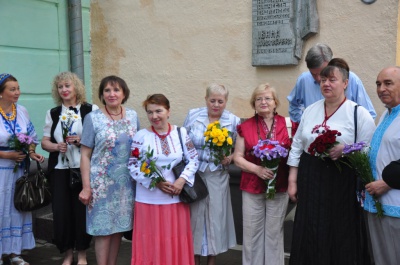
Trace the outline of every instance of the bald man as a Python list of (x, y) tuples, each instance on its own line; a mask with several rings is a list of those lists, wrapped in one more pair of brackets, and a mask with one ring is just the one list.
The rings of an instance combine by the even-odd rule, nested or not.
[[(365, 186), (367, 191), (364, 209), (368, 211), (368, 222), (371, 238), (374, 259), (376, 265), (396, 265), (400, 263), (400, 190), (396, 189), (391, 189), (382, 179), (382, 170), (392, 161), (400, 159), (400, 67), (389, 67), (383, 69), (377, 77), (376, 82), (378, 96), (387, 109), (382, 115), (379, 122), (376, 130), (371, 141), (370, 160), (372, 170), (375, 181)], [(376, 195), (383, 206), (385, 216), (382, 218), (377, 218), (375, 205), (371, 195)]]

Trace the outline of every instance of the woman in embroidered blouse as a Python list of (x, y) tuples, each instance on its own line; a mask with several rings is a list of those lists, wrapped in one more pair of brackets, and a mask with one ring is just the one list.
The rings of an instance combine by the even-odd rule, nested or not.
[(139, 126), (137, 115), (134, 110), (122, 106), (129, 98), (130, 91), (125, 81), (117, 76), (109, 76), (102, 79), (99, 88), (99, 99), (105, 105), (99, 109), (88, 114), (85, 119), (81, 141), (81, 171), (83, 188), (79, 196), (80, 201), (87, 206), (86, 212), (87, 220), (87, 233), (94, 236), (97, 265), (117, 265), (117, 257), (123, 232), (132, 230), (134, 195), (134, 183), (127, 168), (130, 154), (130, 149), (133, 137), (136, 133)]
[[(69, 72), (62, 72), (54, 77), (52, 88), (52, 95), (54, 100), (58, 107), (48, 110), (46, 114), (44, 131), (41, 145), (43, 149), (50, 153), (48, 164), (48, 170), (51, 180), (52, 192), (53, 228), (53, 235), (55, 244), (61, 253), (65, 253), (63, 265), (70, 265), (73, 261), (73, 250), (78, 250), (78, 264), (87, 264), (86, 251), (90, 246), (91, 236), (86, 233), (86, 208), (79, 200), (79, 194), (82, 189), (82, 184), (70, 187), (69, 168), (80, 168), (80, 143), (82, 131), (82, 125), (85, 115), (91, 111), (99, 108), (97, 106), (86, 103), (85, 88), (82, 82), (76, 74)], [(63, 137), (63, 124), (58, 117), (68, 110), (73, 110), (81, 119), (74, 122), (65, 140)]]
[[(345, 92), (348, 82), (348, 64), (343, 60), (326, 67), (321, 72), (321, 91), (325, 99), (318, 101), (310, 106), (305, 110), (293, 142), (288, 161), (290, 169), (288, 193), (292, 201), (297, 202), (296, 214), (294, 224), (290, 264), (370, 264), (367, 246), (365, 229), (359, 209), (356, 193), (356, 181), (355, 172), (346, 164), (341, 162), (344, 145), (362, 141), (369, 143), (375, 128), (373, 119), (367, 110), (361, 106), (355, 111), (356, 103), (346, 99)], [(328, 130), (338, 130), (341, 134), (336, 137), (337, 144), (327, 152), (327, 156), (323, 158), (311, 155), (308, 149), (317, 137)], [(357, 122), (357, 131), (355, 131), (355, 118)]]
[[(134, 136), (132, 147), (132, 156), (130, 160), (129, 167), (132, 177), (137, 181), (134, 224), (132, 246), (132, 265), (149, 264), (157, 264), (172, 265), (181, 264), (194, 265), (192, 233), (191, 234), (189, 205), (182, 203), (178, 197), (186, 181), (189, 185), (193, 185), (194, 175), (198, 167), (198, 159), (196, 150), (187, 133), (185, 128), (180, 128), (182, 142), (184, 150), (182, 150), (181, 143), (176, 126), (169, 123), (170, 107), (169, 100), (162, 94), (155, 94), (147, 97), (143, 104), (149, 121), (151, 125), (147, 128), (141, 130)], [(154, 182), (141, 171), (142, 159), (146, 152), (153, 152), (153, 157), (156, 164), (166, 181)], [(176, 179), (172, 171), (173, 167), (181, 161), (183, 155), (188, 163), (180, 177)], [(153, 183), (156, 187), (149, 187)]]
[[(35, 247), (35, 242), (32, 229), (32, 217), (31, 212), (21, 212), (15, 209), (13, 201), (16, 180), (23, 175), (23, 169), (26, 159), (32, 159), (41, 162), (45, 161), (42, 155), (35, 153), (35, 149), (37, 142), (37, 136), (26, 109), (17, 103), (21, 93), (17, 79), (12, 75), (4, 73), (0, 75), (0, 169), (0, 222), (1, 226), (0, 239), (0, 264), (3, 264), (3, 255), (9, 255), (9, 260), (11, 265), (29, 265), (29, 263), (25, 262), (20, 255), (23, 249), (31, 249)], [(28, 155), (21, 151), (12, 150), (9, 143), (11, 137), (18, 133), (23, 133), (28, 135), (33, 138), (34, 143), (29, 146)], [(14, 170), (16, 163), (21, 164)]]
[(200, 256), (208, 256), (208, 265), (215, 264), (216, 255), (225, 252), (231, 247), (236, 246), (236, 238), (230, 194), (229, 181), (228, 166), (231, 162), (233, 154), (224, 158), (219, 165), (215, 165), (208, 148), (203, 149), (205, 142), (204, 134), (209, 123), (219, 121), (222, 128), (225, 128), (233, 134), (231, 138), (236, 139), (236, 126), (241, 122), (239, 118), (225, 109), (227, 102), (229, 93), (225, 86), (217, 84), (210, 84), (207, 88), (205, 97), (206, 107), (198, 108), (190, 110), (184, 124), (192, 141), (199, 155), (199, 161), (200, 163), (198, 172), (206, 184), (210, 195), (206, 198), (190, 205), (191, 213), (191, 222), (194, 241), (194, 245), (195, 261), (196, 265), (200, 265)]
[(276, 193), (274, 199), (266, 199), (266, 186), (265, 182), (274, 177), (274, 173), (270, 170), (260, 165), (260, 159), (256, 158), (252, 153), (253, 147), (257, 144), (259, 139), (263, 140), (268, 139), (279, 141), (282, 146), (289, 148), (290, 142), (286, 126), (285, 118), (277, 114), (276, 109), (280, 103), (275, 89), (266, 83), (260, 85), (253, 91), (250, 102), (251, 106), (255, 111), (255, 115), (237, 127), (238, 135), (236, 141), (234, 156), (235, 164), (242, 169), (242, 177), (240, 187), (242, 191), (243, 207), (243, 264), (263, 265), (264, 264), (284, 264), (283, 233), (283, 224), (288, 202), (287, 187), (288, 169), (285, 158), (281, 159), (277, 173), (276, 180)]

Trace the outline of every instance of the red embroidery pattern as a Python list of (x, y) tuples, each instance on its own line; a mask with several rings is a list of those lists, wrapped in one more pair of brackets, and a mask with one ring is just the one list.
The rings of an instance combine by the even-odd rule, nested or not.
[(168, 142), (167, 138), (159, 138), (160, 140), (162, 153), (166, 156), (168, 156), (171, 152)]

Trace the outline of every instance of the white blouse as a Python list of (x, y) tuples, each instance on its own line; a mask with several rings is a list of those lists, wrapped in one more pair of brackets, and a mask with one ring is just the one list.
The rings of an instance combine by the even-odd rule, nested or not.
[[(74, 145), (67, 145), (67, 151), (65, 154), (67, 159), (63, 159), (63, 154), (60, 153), (58, 157), (58, 162), (55, 168), (58, 169), (68, 169), (68, 160), (69, 162), (69, 167), (74, 168), (80, 168), (80, 159), (81, 155), (80, 152), (80, 148)], [(45, 125), (43, 131), (43, 136), (51, 137), (51, 129), (53, 122), (49, 109), (46, 114)], [(64, 142), (62, 134), (62, 129), (60, 119), (54, 131), (54, 137), (57, 143)], [(74, 122), (72, 126), (71, 132), (75, 133), (81, 137), (82, 131), (82, 122), (81, 120), (77, 122)], [(98, 106), (93, 104), (92, 107), (92, 111), (99, 109)], [(68, 109), (66, 106), (62, 105), (61, 113)], [(79, 110), (78, 114), (79, 114), (81, 105), (79, 104), (75, 107)]]
[[(318, 135), (317, 133), (311, 133), (314, 127), (321, 124), (324, 120), (325, 115), (324, 104), (325, 100), (323, 99), (307, 107), (303, 115), (298, 129), (293, 139), (293, 141), (287, 164), (291, 166), (298, 167), (301, 155), (303, 151), (308, 153), (308, 148)], [(354, 123), (354, 106), (357, 104), (350, 100), (346, 100), (340, 108), (326, 121), (326, 125), (330, 127), (329, 130), (338, 130), (341, 134), (341, 136), (337, 136), (336, 140), (343, 144), (350, 144), (354, 143), (355, 130)], [(373, 119), (369, 112), (363, 107), (359, 105), (357, 112), (357, 142), (363, 141), (369, 144), (376, 127)]]
[[(176, 179), (171, 169), (182, 160), (182, 149), (178, 134), (177, 127), (174, 125), (169, 135), (162, 142), (160, 139), (155, 133), (145, 129), (143, 129), (136, 133), (133, 139), (131, 150), (138, 148), (141, 156), (149, 149), (154, 151), (153, 156), (156, 160), (156, 164), (162, 173), (163, 177), (169, 182), (174, 183)], [(141, 160), (131, 156), (128, 167), (131, 173), (132, 178), (137, 181), (136, 190), (136, 201), (151, 204), (171, 204), (180, 202), (179, 196), (171, 196), (170, 194), (166, 194), (156, 187), (156, 188), (148, 189), (151, 183), (151, 179), (144, 176), (144, 173), (140, 171)], [(194, 181), (194, 177), (199, 165), (197, 152), (184, 127), (181, 127), (180, 129), (184, 149), (183, 151), (185, 159), (188, 162), (181, 176), (186, 179), (186, 180), (189, 185), (193, 185)], [(170, 165), (170, 169), (163, 169), (160, 167)]]

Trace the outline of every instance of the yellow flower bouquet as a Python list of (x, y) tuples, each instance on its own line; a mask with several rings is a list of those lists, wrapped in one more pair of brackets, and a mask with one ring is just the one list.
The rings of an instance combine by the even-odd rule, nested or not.
[(225, 157), (230, 155), (233, 143), (232, 134), (229, 130), (225, 128), (221, 128), (220, 121), (216, 121), (207, 125), (207, 129), (204, 133), (205, 140), (205, 144), (202, 149), (208, 148), (210, 149), (211, 155), (214, 160), (214, 165), (219, 165)]

